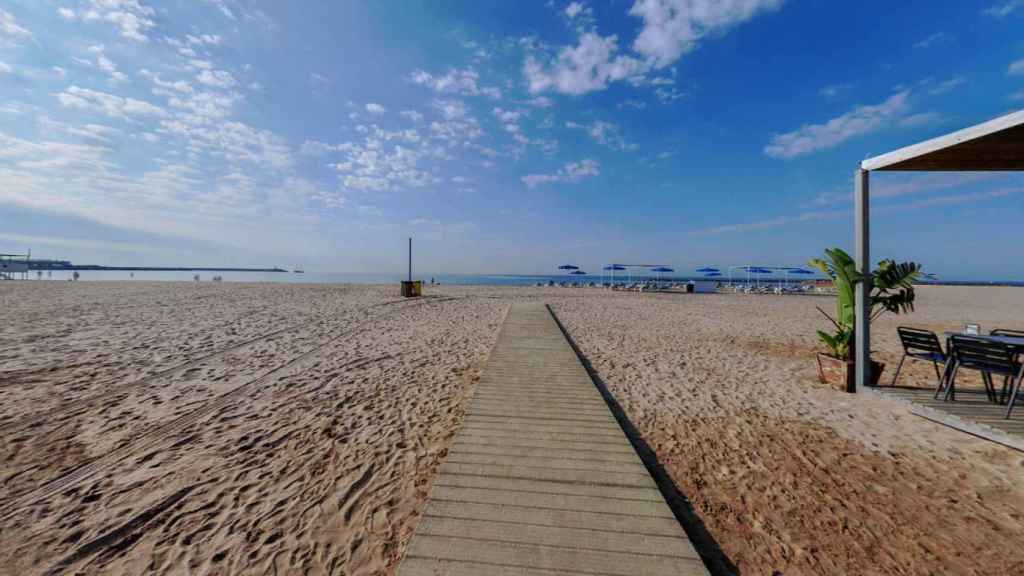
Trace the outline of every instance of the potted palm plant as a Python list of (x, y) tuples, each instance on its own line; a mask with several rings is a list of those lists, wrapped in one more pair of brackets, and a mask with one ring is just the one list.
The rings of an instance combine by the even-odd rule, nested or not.
[[(834, 315), (817, 308), (832, 324), (833, 329), (831, 333), (821, 330), (816, 331), (828, 352), (817, 354), (818, 374), (821, 382), (851, 393), (854, 388), (854, 328), (855, 324), (854, 287), (865, 279), (858, 271), (852, 258), (844, 251), (838, 248), (825, 250), (825, 258), (811, 259), (808, 264), (820, 271), (831, 279), (836, 289), (836, 302)], [(901, 313), (913, 311), (915, 298), (913, 283), (921, 275), (921, 265), (911, 262), (897, 263), (892, 260), (882, 260), (869, 279), (872, 283), (869, 298), (869, 322), (886, 312)], [(871, 385), (876, 385), (884, 368), (884, 364), (871, 360)]]

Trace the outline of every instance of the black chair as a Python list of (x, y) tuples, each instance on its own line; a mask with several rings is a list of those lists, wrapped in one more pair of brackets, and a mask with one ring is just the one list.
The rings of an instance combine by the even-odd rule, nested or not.
[[(989, 334), (993, 336), (1004, 336), (1024, 338), (1024, 331), (1011, 329), (1004, 329), (1000, 328), (998, 329), (993, 329)], [(1004, 377), (1003, 387), (1001, 395), (1001, 402), (1005, 402), (1006, 395), (1008, 387), (1008, 377)], [(1021, 350), (1018, 347), (1018, 354), (1017, 361), (1020, 361)]]
[(1017, 337), (1024, 338), (1024, 331), (1019, 330), (1007, 329), (993, 329), (990, 333), (990, 335), (997, 336), (1004, 336)]
[(937, 379), (941, 382), (942, 378), (938, 367), (938, 363), (946, 363), (947, 357), (943, 351), (939, 340), (936, 334), (930, 331), (907, 327), (898, 327), (897, 330), (904, 349), (904, 354), (897, 367), (891, 385), (895, 386), (904, 362), (908, 357), (915, 360), (923, 360), (932, 362), (935, 369)]
[(962, 368), (981, 371), (989, 399), (996, 403), (997, 399), (992, 382), (991, 374), (1000, 374), (1006, 377), (1008, 384), (1012, 384), (1012, 391), (1006, 417), (1010, 417), (1021, 379), (1024, 375), (1024, 367), (1016, 361), (1016, 352), (1014, 348), (1002, 343), (976, 337), (956, 335), (951, 337), (953, 366), (946, 388), (945, 400), (954, 398), (954, 384), (957, 373)]

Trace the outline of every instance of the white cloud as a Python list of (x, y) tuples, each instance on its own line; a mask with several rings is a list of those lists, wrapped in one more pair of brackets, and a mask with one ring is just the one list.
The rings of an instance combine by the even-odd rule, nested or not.
[(300, 148), (300, 153), (304, 155), (315, 156), (323, 156), (330, 152), (339, 150), (339, 148), (319, 141), (311, 140), (306, 140)]
[(565, 9), (565, 13), (570, 19), (574, 18), (585, 10), (585, 5), (577, 1), (572, 1)]
[(60, 78), (64, 78), (66, 75), (66, 70), (63, 68), (59, 66), (54, 66), (50, 69)]
[(599, 175), (600, 171), (600, 166), (595, 160), (589, 159), (585, 159), (578, 162), (572, 162), (568, 163), (553, 174), (529, 174), (522, 177), (521, 179), (530, 189), (540, 184), (561, 182), (565, 183), (576, 182), (585, 178), (593, 177)]
[(617, 55), (617, 36), (603, 37), (591, 31), (581, 34), (577, 47), (564, 47), (553, 62), (548, 66), (543, 65), (533, 55), (526, 58), (523, 70), (530, 92), (534, 94), (552, 89), (565, 94), (578, 95), (606, 88), (609, 82), (642, 77), (648, 68), (643, 62), (629, 56)]
[(517, 122), (522, 116), (524, 112), (521, 111), (506, 110), (496, 106), (492, 111), (495, 117), (504, 123)]
[(925, 49), (941, 43), (945, 43), (951, 39), (946, 33), (940, 31), (932, 34), (914, 44), (915, 48)]
[(909, 90), (894, 94), (878, 105), (858, 107), (823, 124), (804, 125), (798, 130), (773, 136), (769, 144), (765, 146), (764, 151), (767, 155), (775, 158), (788, 159), (807, 154), (819, 150), (836, 146), (851, 138), (884, 128), (888, 122), (897, 118), (908, 109)]
[[(88, 67), (95, 68), (107, 74), (112, 82), (123, 82), (127, 80), (127, 76), (123, 73), (119, 71), (117, 65), (105, 56), (105, 47), (101, 44), (88, 47), (87, 52), (97, 55), (95, 61), (89, 60), (85, 58), (72, 57), (73, 60), (80, 64)], [(59, 74), (63, 77), (63, 73)]]
[(1013, 62), (1008, 66), (1007, 73), (1011, 75), (1019, 75), (1024, 74), (1024, 58)]
[(196, 36), (190, 34), (186, 35), (186, 39), (190, 44), (199, 45), (219, 45), (222, 40), (222, 36), (215, 34), (201, 34), (197, 36)]
[(941, 82), (929, 91), (933, 95), (940, 95), (950, 91), (956, 87), (966, 82), (966, 79), (962, 76), (956, 76), (942, 82)]
[(364, 106), (366, 111), (372, 114), (379, 115), (385, 113), (386, 109), (382, 105), (375, 103), (369, 103)]
[(330, 84), (330, 80), (326, 76), (316, 73), (310, 73), (309, 78), (310, 87), (315, 95), (323, 95), (326, 91)]
[(408, 79), (415, 84), (425, 86), (437, 92), (441, 93), (467, 95), (484, 95), (496, 99), (501, 98), (501, 90), (496, 87), (483, 87), (478, 85), (479, 74), (471, 69), (452, 69), (443, 75), (434, 75), (422, 70), (415, 70)]
[(899, 119), (898, 125), (902, 127), (912, 128), (917, 127), (934, 125), (943, 122), (946, 118), (941, 114), (937, 112), (924, 112), (920, 113), (908, 115)]
[(545, 96), (537, 96), (524, 101), (523, 103), (530, 106), (538, 108), (546, 108), (550, 107), (554, 104), (551, 99)]
[(894, 181), (890, 180), (881, 180), (872, 184), (871, 196), (876, 199), (890, 198), (931, 193), (952, 188), (982, 183), (1005, 178), (1005, 174), (994, 172), (966, 172), (962, 173), (938, 173), (907, 176)]
[(906, 205), (890, 207), (891, 211), (921, 209), (940, 206), (958, 205), (997, 198), (1001, 198), (1024, 193), (1024, 188), (1012, 187), (987, 191), (935, 197), (916, 201)]
[(776, 9), (781, 6), (783, 0), (637, 0), (629, 14), (643, 18), (643, 28), (632, 45), (635, 50), (644, 55), (653, 66), (660, 68), (670, 65), (683, 55), (695, 49), (702, 38), (725, 31), (752, 18), (762, 12)]
[(12, 67), (7, 64), (1, 61), (0, 62), (0, 73), (11, 73), (12, 71)]
[(55, 121), (45, 115), (38, 118), (38, 122), (41, 129), (45, 132), (59, 132), (85, 139), (101, 142), (109, 142), (113, 136), (121, 132), (114, 128), (104, 125), (88, 123), (80, 125), (71, 124)]
[(400, 112), (401, 116), (413, 122), (418, 123), (422, 121), (424, 117), (421, 113), (416, 111), (410, 110), (404, 110)]
[(110, 117), (126, 120), (138, 116), (150, 116), (161, 117), (166, 116), (166, 112), (161, 108), (145, 101), (117, 96), (72, 85), (65, 91), (55, 94), (62, 107), (82, 109), (100, 113)]
[(5, 10), (0, 9), (0, 45), (16, 45), (33, 37), (29, 30), (18, 24), (14, 16)]
[(203, 69), (196, 77), (197, 81), (205, 85), (218, 88), (230, 88), (236, 85), (236, 81), (232, 74), (226, 71), (221, 70)]
[(591, 139), (600, 144), (614, 150), (632, 150), (637, 148), (636, 144), (627, 142), (622, 135), (618, 126), (609, 122), (598, 120), (586, 125), (581, 124), (574, 122), (566, 122), (565, 127), (572, 129), (576, 129), (585, 131)]
[(1005, 18), (1018, 9), (1024, 7), (1024, 0), (1009, 0), (995, 4), (984, 10), (984, 13), (999, 18)]
[(364, 191), (386, 191), (396, 189), (424, 187), (437, 184), (442, 180), (433, 173), (420, 165), (429, 158), (436, 156), (426, 138), (415, 129), (388, 131), (374, 125), (358, 125), (357, 131), (366, 135), (362, 142), (346, 142), (335, 146), (309, 140), (303, 147), (303, 152), (316, 155), (327, 153), (341, 153), (342, 160), (328, 164), (339, 173), (339, 178), (343, 186), (348, 189)]
[(90, 0), (90, 8), (80, 14), (83, 21), (104, 21), (115, 25), (118, 29), (121, 36), (128, 39), (141, 42), (149, 41), (146, 32), (156, 24), (151, 18), (155, 13), (154, 9), (144, 5), (138, 0)]
[(218, 8), (223, 15), (230, 20), (237, 20), (235, 13), (227, 5), (226, 0), (206, 0)]
[(821, 211), (811, 211), (792, 216), (767, 219), (759, 221), (724, 225), (692, 230), (687, 233), (691, 236), (707, 236), (731, 233), (738, 233), (776, 228), (807, 222), (828, 220), (850, 216), (850, 210), (823, 210)]

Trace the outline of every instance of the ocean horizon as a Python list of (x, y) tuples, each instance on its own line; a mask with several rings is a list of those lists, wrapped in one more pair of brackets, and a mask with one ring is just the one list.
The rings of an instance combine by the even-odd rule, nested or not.
[[(406, 279), (408, 275), (397, 273), (240, 272), (141, 271), (86, 270), (79, 272), (79, 281), (145, 281), (190, 282), (197, 273), (201, 282), (209, 282), (217, 275), (225, 282), (253, 282), (325, 284), (394, 284)], [(538, 283), (573, 283), (608, 282), (612, 279), (609, 275), (527, 274), (438, 274), (414, 274), (413, 278), (428, 284), (433, 280), (442, 285), (455, 285), (532, 286)], [(636, 275), (632, 276), (615, 275), (615, 284), (650, 281), (673, 282), (704, 281), (730, 282), (728, 276), (709, 278), (697, 275), (655, 276)], [(951, 279), (919, 282), (926, 285), (1015, 286), (1024, 288), (1024, 281), (1002, 280), (998, 279), (970, 280)], [(43, 280), (64, 281), (72, 279), (73, 271), (56, 270), (43, 272), (40, 279), (32, 272), (29, 280)], [(751, 279), (749, 283), (774, 284), (782, 283), (797, 284), (809, 281), (803, 278), (783, 278), (771, 276)], [(732, 278), (733, 283), (747, 283), (746, 277), (736, 276)]]

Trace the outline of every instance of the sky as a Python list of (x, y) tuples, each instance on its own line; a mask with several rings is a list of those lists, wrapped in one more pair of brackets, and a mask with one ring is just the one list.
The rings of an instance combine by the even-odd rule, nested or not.
[[(415, 237), (416, 266), (421, 273), (553, 273), (560, 263), (593, 270), (608, 262), (663, 262), (683, 271), (706, 265), (800, 265), (830, 246), (852, 246), (852, 173), (865, 158), (1024, 108), (1024, 0), (815, 2), (808, 0), (423, 1), (71, 0), (0, 0), (0, 249), (91, 264), (277, 266), (321, 272), (390, 273), (404, 268), (406, 237)], [(887, 174), (872, 175), (873, 257), (918, 261), (941, 278), (1023, 280), (1024, 177), (1013, 173)]]

